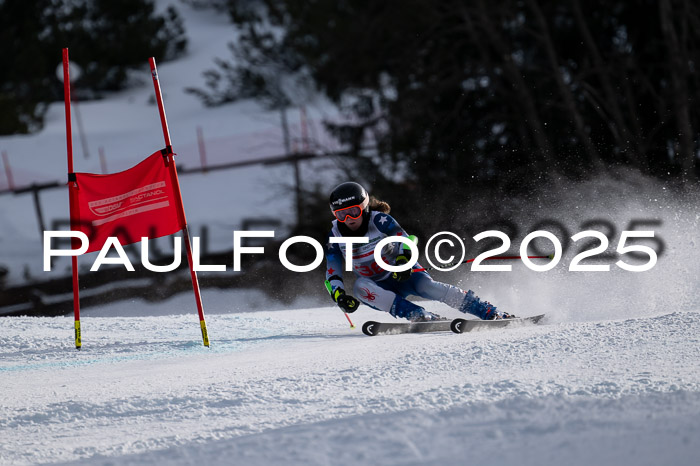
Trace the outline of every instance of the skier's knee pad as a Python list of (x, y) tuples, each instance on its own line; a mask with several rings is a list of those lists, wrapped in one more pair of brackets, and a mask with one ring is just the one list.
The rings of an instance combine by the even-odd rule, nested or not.
[(353, 287), (353, 295), (365, 304), (378, 310), (389, 312), (393, 304), (396, 295), (392, 292), (382, 288), (373, 281), (366, 278), (357, 278)]

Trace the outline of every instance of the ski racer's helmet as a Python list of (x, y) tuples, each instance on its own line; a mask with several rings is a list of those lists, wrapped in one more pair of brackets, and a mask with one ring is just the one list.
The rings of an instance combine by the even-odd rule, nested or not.
[(335, 187), (330, 196), (329, 202), (331, 211), (340, 222), (345, 222), (348, 218), (355, 219), (359, 218), (362, 214), (369, 212), (369, 196), (366, 190), (360, 184), (353, 182), (345, 182)]

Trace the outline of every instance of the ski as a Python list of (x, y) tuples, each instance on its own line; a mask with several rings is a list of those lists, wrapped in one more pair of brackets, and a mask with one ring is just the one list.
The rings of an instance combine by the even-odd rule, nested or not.
[(544, 314), (522, 318), (491, 320), (463, 319), (460, 318), (452, 320), (450, 328), (454, 333), (464, 333), (482, 329), (487, 329), (502, 328), (507, 326), (520, 325), (530, 323), (538, 323), (544, 316)]
[(439, 320), (441, 321), (423, 322), (412, 322), (390, 323), (371, 321), (365, 322), (362, 328), (363, 333), (368, 336), (385, 335), (413, 333), (423, 333), (430, 332), (451, 331), (451, 320)]
[(371, 321), (365, 322), (362, 328), (363, 333), (368, 336), (434, 332), (451, 331), (458, 333), (470, 332), (476, 330), (502, 328), (507, 326), (520, 325), (528, 323), (537, 323), (544, 317), (544, 313), (536, 316), (521, 318), (493, 320), (464, 319), (444, 320), (429, 322), (399, 322), (391, 323)]

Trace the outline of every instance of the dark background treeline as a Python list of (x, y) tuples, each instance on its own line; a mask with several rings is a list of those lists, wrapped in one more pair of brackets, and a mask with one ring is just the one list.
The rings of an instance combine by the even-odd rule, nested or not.
[[(695, 68), (700, 58), (700, 3), (681, 0), (583, 1), (579, 0), (461, 1), (332, 1), (270, 0), (263, 2), (228, 2), (231, 17), (245, 33), (234, 47), (239, 66), (221, 63), (217, 80), (213, 79), (207, 103), (226, 102), (226, 92), (243, 93), (257, 85), (259, 95), (275, 93), (264, 73), (265, 65), (307, 75), (337, 103), (346, 93), (363, 93), (368, 99), (356, 108), (355, 139), (372, 131), (382, 163), (401, 163), (431, 185), (454, 179), (470, 184), (472, 176), (504, 183), (527, 184), (530, 177), (553, 171), (577, 178), (612, 164), (630, 165), (654, 176), (697, 179), (698, 123), (696, 108), (699, 79)], [(271, 23), (282, 31), (265, 26)]]
[[(328, 124), (356, 161), (347, 165), (348, 177), (367, 181), (378, 195), (400, 191), (407, 204), (436, 205), (457, 194), (499, 191), (519, 195), (552, 180), (578, 180), (628, 167), (650, 176), (686, 184), (698, 181), (698, 65), (700, 61), (700, 4), (687, 0), (561, 0), (431, 1), (407, 0), (186, 0), (190, 6), (214, 9), (227, 14), (240, 32), (229, 57), (222, 57), (206, 71), (207, 87), (193, 90), (205, 105), (219, 105), (245, 98), (257, 98), (276, 110), (303, 104), (308, 91), (321, 91), (338, 104), (346, 120)], [(61, 99), (61, 84), (56, 76), (60, 47), (71, 46), (71, 57), (84, 69), (75, 94), (80, 98), (99, 98), (100, 92), (127, 87), (129, 68), (142, 66), (146, 55), (162, 60), (178, 57), (186, 47), (186, 32), (174, 7), (159, 16), (150, 1), (6, 0), (0, 3), (0, 135), (39, 130), (47, 103)]]

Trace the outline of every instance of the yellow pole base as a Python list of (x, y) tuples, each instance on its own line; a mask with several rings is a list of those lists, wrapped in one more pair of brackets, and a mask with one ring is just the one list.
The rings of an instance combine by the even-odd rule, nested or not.
[(81, 334), (80, 321), (76, 319), (75, 324), (75, 344), (77, 350), (81, 349)]
[(204, 346), (208, 347), (210, 346), (208, 334), (206, 326), (205, 320), (200, 320), (200, 324), (202, 333), (203, 341)]

